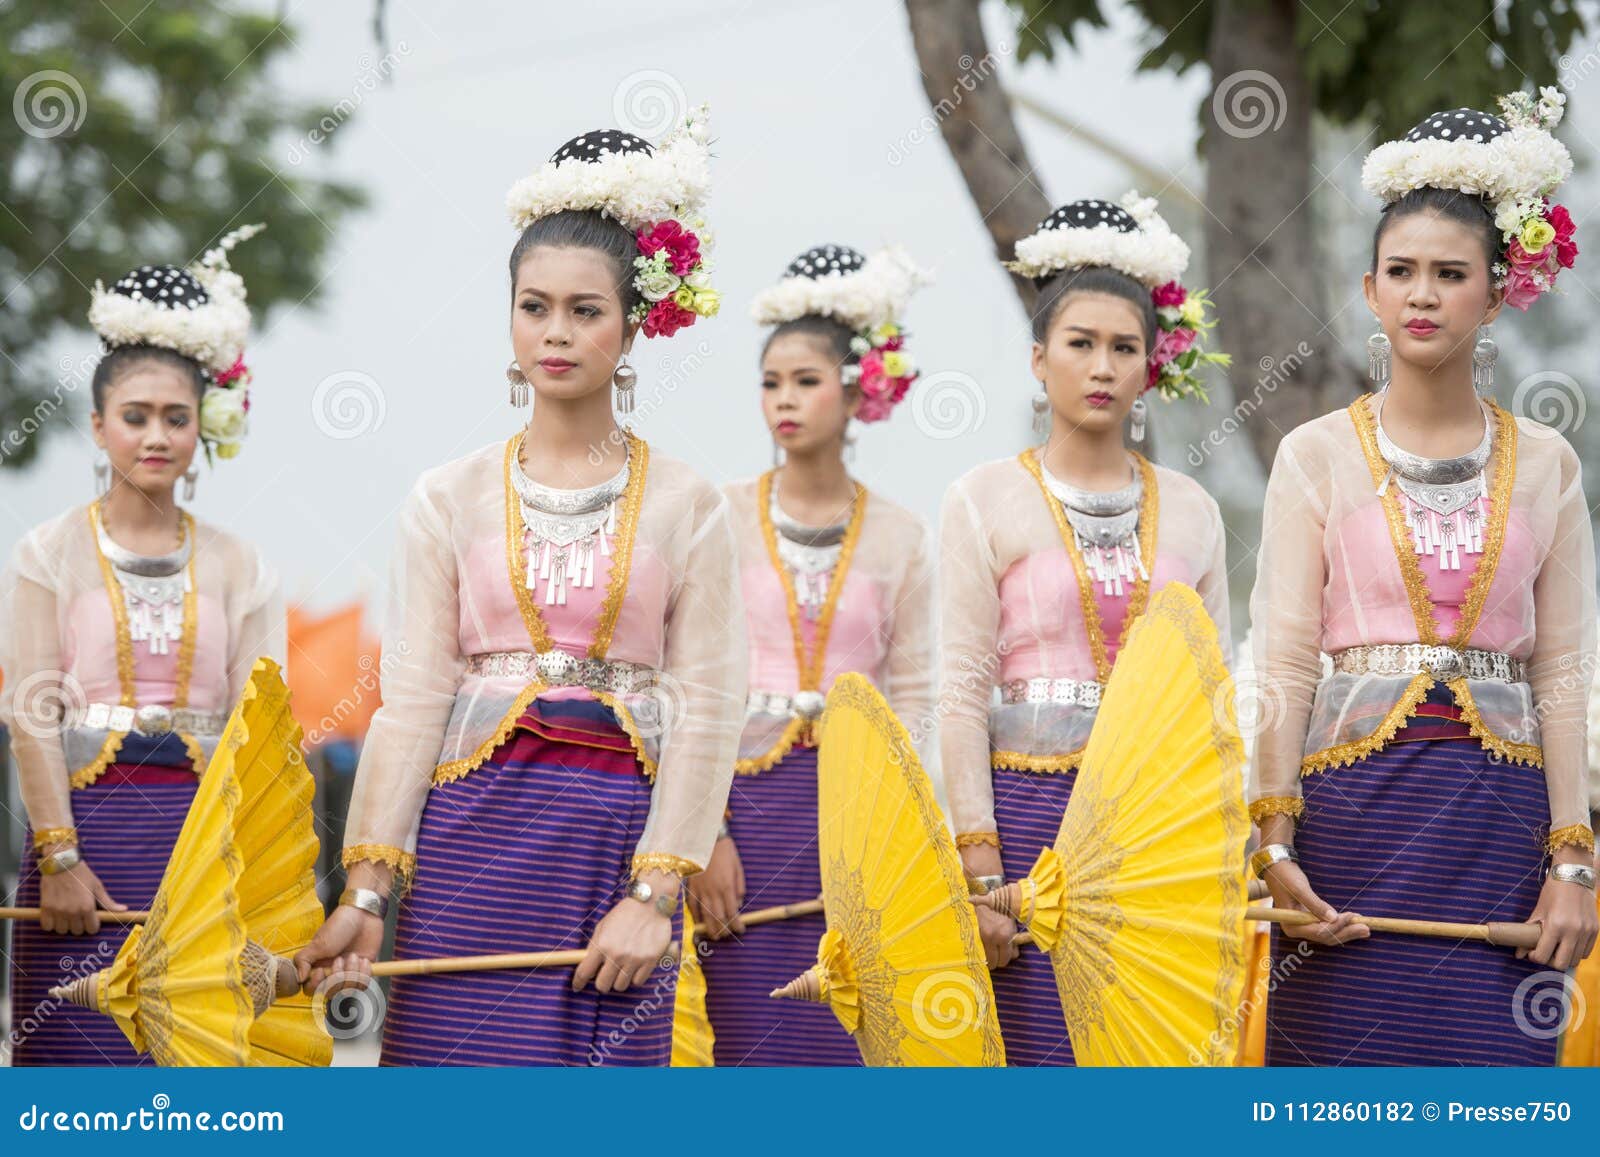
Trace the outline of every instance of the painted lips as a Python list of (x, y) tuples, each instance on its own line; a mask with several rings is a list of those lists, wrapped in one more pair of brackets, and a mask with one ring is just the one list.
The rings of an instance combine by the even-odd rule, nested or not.
[(1415, 319), (1406, 323), (1405, 327), (1413, 336), (1425, 337), (1437, 332), (1441, 328), (1436, 324), (1425, 319)]
[(1104, 392), (1095, 392), (1087, 395), (1085, 399), (1088, 404), (1097, 408), (1106, 406), (1111, 404), (1115, 400), (1111, 394)]
[(539, 364), (549, 373), (556, 374), (562, 374), (575, 367), (576, 363), (557, 358), (543, 359)]

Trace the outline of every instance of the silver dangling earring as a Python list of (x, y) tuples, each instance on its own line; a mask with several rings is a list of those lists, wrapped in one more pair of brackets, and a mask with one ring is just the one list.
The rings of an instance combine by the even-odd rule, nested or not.
[(94, 492), (97, 496), (104, 495), (110, 489), (111, 471), (111, 466), (109, 458), (105, 450), (102, 448), (97, 450), (93, 465)]
[(1042, 438), (1047, 436), (1051, 420), (1051, 412), (1048, 394), (1043, 388), (1041, 383), (1041, 389), (1032, 397), (1032, 430), (1035, 436)]
[(1391, 344), (1385, 333), (1380, 330), (1368, 338), (1367, 347), (1369, 358), (1369, 375), (1376, 389), (1380, 391), (1386, 388), (1389, 383), (1391, 370)]
[(1472, 356), (1474, 388), (1481, 397), (1492, 393), (1494, 381), (1494, 368), (1498, 354), (1497, 343), (1493, 340), (1488, 324), (1478, 326), (1477, 337)]
[(634, 411), (635, 395), (634, 390), (637, 380), (637, 374), (624, 355), (613, 372), (612, 382), (615, 388), (615, 402), (617, 411), (622, 414), (630, 414)]
[(1131, 417), (1130, 437), (1135, 442), (1143, 442), (1145, 438), (1148, 407), (1142, 394), (1134, 400), (1130, 413)]
[(847, 422), (843, 437), (843, 458), (846, 463), (853, 463), (855, 459), (858, 423), (856, 419), (852, 417)]
[(196, 483), (198, 474), (198, 465), (192, 465), (183, 476), (184, 487), (183, 492), (183, 501), (188, 502), (195, 498)]
[(517, 360), (513, 359), (505, 371), (505, 375), (510, 388), (509, 393), (510, 404), (514, 407), (525, 407), (529, 404), (530, 394), (530, 385)]

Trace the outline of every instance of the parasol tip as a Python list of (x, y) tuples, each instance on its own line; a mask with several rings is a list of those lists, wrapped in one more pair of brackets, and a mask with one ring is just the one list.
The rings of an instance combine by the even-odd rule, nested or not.
[(77, 978), (65, 985), (52, 987), (49, 991), (51, 998), (93, 1011), (100, 1011), (98, 997), (99, 982), (101, 974), (97, 971)]
[(818, 1002), (822, 1000), (821, 989), (814, 969), (809, 969), (784, 985), (773, 990), (769, 995), (773, 998), (794, 999)]

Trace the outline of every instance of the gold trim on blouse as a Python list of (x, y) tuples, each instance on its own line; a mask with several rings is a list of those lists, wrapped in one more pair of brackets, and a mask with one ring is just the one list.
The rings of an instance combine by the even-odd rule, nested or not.
[[(1491, 400), (1487, 402), (1495, 427), (1491, 460), (1490, 509), (1483, 550), (1473, 572), (1455, 629), (1448, 641), (1440, 638), (1431, 595), (1393, 487), (1379, 495), (1420, 642), (1433, 646), (1466, 647), (1480, 617), (1501, 558), (1515, 478), (1518, 432), (1513, 416)], [(1301, 767), (1302, 775), (1349, 764), (1383, 748), (1417, 709), (1437, 682), (1431, 674), (1419, 671), (1371, 734), (1304, 756)], [(1460, 676), (1445, 681), (1471, 733), (1488, 750), (1510, 761), (1543, 767), (1540, 745), (1517, 743), (1492, 733), (1478, 711), (1467, 678)], [(1362, 395), (1347, 407), (1375, 487), (1381, 486), (1389, 470), (1377, 445), (1375, 418), (1371, 409), (1371, 395)]]
[[(800, 691), (817, 691), (821, 688), (829, 633), (863, 525), (869, 495), (864, 485), (856, 481), (851, 519), (845, 531), (824, 602), (816, 621), (812, 648), (807, 650), (793, 578), (780, 556), (776, 527), (769, 512), (777, 470), (770, 470), (762, 475), (758, 483), (757, 510), (764, 545), (784, 592)], [(815, 746), (816, 730), (813, 720), (792, 718), (772, 747), (760, 755), (736, 760), (735, 774), (752, 775), (768, 770), (786, 756), (796, 744)]]
[[(1017, 459), (1037, 483), (1072, 566), (1079, 595), (1081, 611), (1098, 682), (1103, 686), (1109, 681), (1112, 668), (1105, 641), (1103, 622), (1086, 564), (1061, 502), (1050, 490), (1043, 474), (1041, 446), (1023, 451)], [(1139, 453), (1128, 450), (1142, 484), (1138, 525), (1139, 549), (1145, 573), (1132, 583), (1118, 644), (1125, 643), (1131, 627), (1147, 606), (1156, 555), (1157, 524), (1159, 519), (1159, 487), (1152, 464)], [(1055, 774), (1076, 770), (1081, 764), (1086, 745), (1072, 752), (1052, 755), (1033, 755), (1005, 750), (991, 751), (990, 769)]]
[[(613, 540), (612, 563), (599, 621), (587, 651), (589, 658), (605, 659), (626, 593), (648, 467), (649, 445), (630, 432), (624, 431), (630, 472), (627, 485), (619, 499), (620, 508)], [(526, 556), (520, 502), (512, 481), (512, 471), (519, 468), (518, 459), (525, 432), (520, 431), (506, 442), (503, 464), (506, 562), (512, 590), (535, 653), (555, 650), (555, 644), (526, 580)], [(467, 756), (437, 764), (431, 779), (435, 787), (458, 780), (480, 767), (515, 730), (519, 718), (536, 698), (552, 688), (541, 679), (534, 676), (518, 695), (492, 732)], [(592, 690), (591, 694), (613, 712), (642, 766), (646, 778), (653, 782), (657, 769), (656, 762), (648, 757), (638, 727), (624, 703), (616, 696)]]
[[(124, 592), (111, 563), (98, 544), (102, 526), (101, 501), (97, 499), (86, 508), (98, 564), (111, 606), (116, 643), (120, 706), (136, 705), (135, 661)], [(195, 652), (198, 623), (197, 605), (196, 551), (192, 549), (186, 564), (186, 584), (172, 708), (187, 708)], [(127, 731), (108, 731), (106, 739), (94, 760), (69, 775), (71, 789), (85, 788), (98, 780), (115, 760), (127, 735)], [(204, 772), (206, 765), (203, 750), (194, 735), (176, 732), (184, 745), (196, 777)], [(192, 542), (196, 539), (195, 521), (187, 511), (180, 511), (180, 534)]]
[(1549, 835), (1546, 841), (1546, 850), (1552, 853), (1566, 846), (1576, 846), (1591, 853), (1595, 852), (1595, 839), (1593, 831), (1585, 824), (1574, 824), (1554, 830)]
[(681, 877), (685, 877), (697, 874), (703, 870), (701, 865), (685, 858), (663, 853), (648, 853), (633, 856), (631, 873), (634, 878), (650, 870), (659, 870)]
[(415, 854), (390, 845), (364, 843), (349, 846), (341, 852), (341, 863), (347, 869), (359, 862), (368, 862), (388, 867), (394, 871), (402, 892), (409, 892), (416, 871), (417, 859)]

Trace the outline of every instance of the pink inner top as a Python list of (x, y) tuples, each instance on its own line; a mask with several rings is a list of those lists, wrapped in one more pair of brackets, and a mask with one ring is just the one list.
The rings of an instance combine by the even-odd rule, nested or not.
[[(121, 690), (117, 666), (116, 627), (107, 590), (89, 589), (77, 597), (67, 617), (62, 646), (62, 666), (77, 675), (88, 703), (120, 704)], [(226, 619), (222, 605), (204, 592), (196, 598), (197, 626), (188, 706), (198, 710), (220, 710), (229, 706), (219, 700), (228, 691)], [(148, 641), (133, 643), (135, 703), (173, 706), (175, 698), (179, 640), (169, 640), (169, 654), (151, 655)]]
[[(1366, 503), (1346, 517), (1331, 536), (1327, 591), (1323, 600), (1323, 648), (1330, 654), (1367, 642), (1418, 642), (1418, 633), (1383, 503)], [(1490, 650), (1508, 651), (1523, 635), (1522, 612), (1514, 592), (1534, 581), (1533, 537), (1524, 517), (1513, 509), (1507, 521), (1501, 556), (1481, 615), (1471, 635), (1470, 645)], [(1456, 630), (1473, 575), (1485, 556), (1463, 554), (1460, 570), (1440, 570), (1438, 555), (1416, 555), (1434, 610), (1434, 620), (1441, 639), (1447, 639)], [(1489, 499), (1479, 499), (1486, 527), (1490, 512)]]
[[(761, 691), (791, 693), (799, 689), (799, 677), (785, 591), (781, 579), (767, 558), (742, 567), (741, 579), (750, 645), (750, 688)], [(879, 672), (889, 649), (889, 619), (879, 587), (852, 567), (847, 573), (831, 623), (823, 664), (822, 692), (826, 692), (841, 672), (856, 671), (872, 674)], [(808, 649), (814, 645), (817, 623), (801, 614), (801, 631)]]
[[(529, 651), (531, 644), (507, 566), (504, 537), (496, 536), (476, 540), (459, 571), (460, 581), (470, 589), (471, 597), (462, 599), (459, 641), (462, 654)], [(666, 569), (648, 548), (636, 542), (631, 561), (627, 587), (606, 657), (652, 664), (662, 642), (667, 583)], [(545, 581), (539, 580), (529, 591), (557, 648), (579, 657), (586, 655), (599, 624), (615, 555), (596, 553), (594, 587), (580, 587), (568, 582), (565, 604), (545, 604)], [(585, 698), (590, 692), (578, 687), (559, 687), (544, 693), (548, 698)], [(611, 535), (613, 551), (618, 537)]]
[[(1090, 649), (1074, 568), (1064, 545), (1026, 555), (1008, 568), (999, 582), (1001, 616), (998, 637), (1002, 656), (1000, 676), (1002, 681), (1048, 676), (1092, 680), (1098, 677)], [(1120, 597), (1105, 594), (1102, 584), (1093, 583), (1095, 601), (1099, 611), (1108, 658), (1114, 664), (1129, 600), (1128, 592)], [(1175, 580), (1193, 586), (1199, 578), (1185, 558), (1158, 550), (1151, 574), (1150, 595)]]

